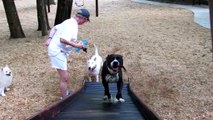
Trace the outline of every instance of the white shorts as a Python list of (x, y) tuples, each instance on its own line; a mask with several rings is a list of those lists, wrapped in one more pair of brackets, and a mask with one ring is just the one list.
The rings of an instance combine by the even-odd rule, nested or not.
[(67, 70), (67, 58), (66, 53), (60, 52), (56, 55), (54, 56), (49, 56), (51, 62), (51, 66), (54, 68), (63, 70)]

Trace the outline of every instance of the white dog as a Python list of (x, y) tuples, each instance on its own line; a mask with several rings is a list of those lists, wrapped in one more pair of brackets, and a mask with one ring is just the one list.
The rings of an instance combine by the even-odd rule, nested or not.
[(99, 55), (98, 50), (98, 49), (95, 44), (93, 44), (95, 48), (95, 54), (91, 57), (87, 59), (87, 71), (89, 79), (89, 81), (91, 81), (91, 77), (95, 76), (96, 80), (96, 82), (99, 82), (99, 78), (101, 69), (103, 65), (103, 61), (101, 56)]
[(7, 88), (11, 85), (13, 76), (12, 73), (11, 69), (7, 66), (9, 65), (5, 65), (5, 67), (3, 67), (0, 71), (0, 95), (2, 96), (6, 96), (4, 92), (5, 90), (9, 90), (9, 88)]

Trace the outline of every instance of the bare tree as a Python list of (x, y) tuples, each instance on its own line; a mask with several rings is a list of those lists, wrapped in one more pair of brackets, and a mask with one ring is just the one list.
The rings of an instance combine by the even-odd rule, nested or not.
[(24, 38), (25, 36), (25, 35), (22, 28), (19, 18), (16, 8), (14, 1), (15, 0), (3, 0), (3, 3), (7, 19), (9, 25), (10, 33), (10, 38)]
[(45, 0), (47, 6), (49, 3), (49, 5), (53, 4), (54, 6), (56, 4), (54, 0)]
[(55, 5), (55, 1), (53, 0), (45, 0), (45, 4), (46, 4), (48, 8), (48, 12), (50, 12), (50, 6), (51, 4)]
[(73, 0), (58, 0), (57, 5), (57, 11), (55, 21), (55, 25), (59, 24), (65, 20), (70, 18), (72, 9)]
[(211, 0), (209, 0), (209, 10), (210, 18), (211, 32), (212, 46), (211, 53), (212, 51), (212, 59), (213, 57), (213, 1)]
[(42, 36), (44, 36), (48, 34), (48, 30), (50, 29), (48, 19), (46, 7), (45, 0), (36, 0), (37, 4), (37, 11), (38, 25), (38, 30), (42, 30)]

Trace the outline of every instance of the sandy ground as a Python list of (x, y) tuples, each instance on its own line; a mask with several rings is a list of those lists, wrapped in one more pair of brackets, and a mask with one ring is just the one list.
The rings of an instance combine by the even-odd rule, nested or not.
[[(193, 22), (193, 16), (192, 12), (187, 10), (167, 7), (161, 7), (135, 3), (128, 0), (103, 0), (99, 1), (99, 17), (95, 17), (95, 0), (86, 0), (85, 5), (91, 12), (91, 22), (79, 28), (79, 40), (86, 38), (89, 40), (90, 44), (94, 43), (98, 46), (100, 55), (104, 58), (111, 53), (117, 53), (123, 55), (124, 59), (124, 64), (128, 71), (131, 79), (131, 84), (134, 90), (146, 104), (162, 118), (166, 120), (213, 120), (213, 71), (210, 30), (202, 27)], [(47, 48), (42, 44), (48, 36), (41, 37), (41, 31), (37, 31), (36, 6), (34, 0), (15, 0), (16, 5), (23, 29), (26, 35), (25, 39), (9, 39), (10, 34), (6, 18), (2, 1), (0, 1), (0, 50), (0, 65), (8, 64), (13, 71), (14, 77), (10, 91), (6, 92), (6, 97), (0, 97), (0, 120), (23, 120), (42, 109), (59, 100), (59, 91), (58, 76), (55, 70), (51, 68), (47, 54)], [(86, 62), (86, 54), (82, 52), (80, 53), (73, 53), (69, 58), (70, 83), (69, 86), (73, 92), (79, 89), (83, 80)], [(56, 5), (52, 5), (50, 14), (48, 14), (51, 28), (55, 18)], [(88, 54), (92, 55), (95, 49), (90, 45)], [(125, 72), (125, 81), (128, 76)], [(74, 10), (78, 8), (74, 6)]]

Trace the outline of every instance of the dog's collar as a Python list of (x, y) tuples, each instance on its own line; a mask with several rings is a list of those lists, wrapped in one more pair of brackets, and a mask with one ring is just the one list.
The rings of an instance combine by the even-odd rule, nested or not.
[(116, 72), (115, 72), (111, 69), (108, 67), (107, 67), (109, 72), (111, 73), (109, 74), (116, 74)]

